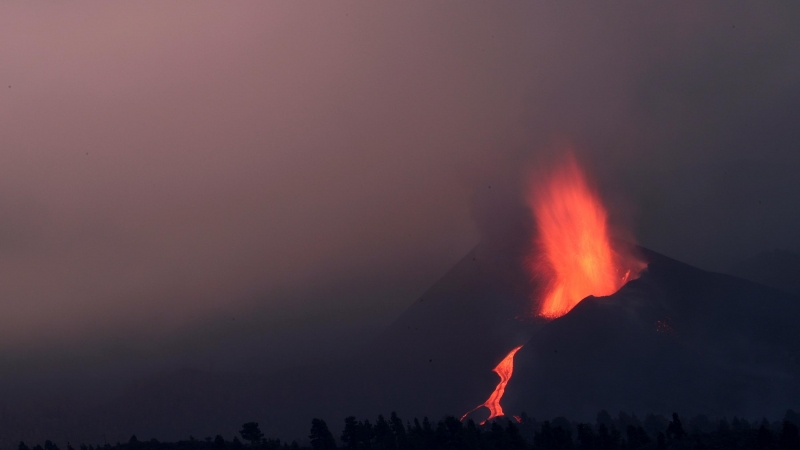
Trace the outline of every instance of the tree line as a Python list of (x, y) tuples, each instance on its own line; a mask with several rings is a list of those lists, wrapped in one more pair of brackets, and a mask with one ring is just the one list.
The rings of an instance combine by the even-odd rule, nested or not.
[[(220, 435), (199, 440), (194, 438), (175, 442), (141, 441), (133, 435), (127, 443), (107, 444), (103, 446), (79, 445), (79, 450), (330, 450), (338, 449), (347, 450), (685, 450), (800, 450), (800, 416), (790, 409), (781, 421), (770, 422), (765, 419), (752, 422), (737, 417), (712, 421), (702, 414), (684, 422), (676, 412), (670, 418), (651, 414), (641, 420), (635, 415), (621, 413), (615, 418), (605, 411), (599, 413), (594, 423), (573, 422), (561, 417), (541, 422), (524, 414), (510, 418), (503, 417), (482, 425), (448, 416), (433, 423), (427, 417), (404, 422), (394, 412), (387, 418), (380, 414), (374, 422), (347, 417), (338, 440), (323, 419), (312, 419), (309, 437), (302, 445), (295, 441), (290, 443), (265, 437), (256, 421), (243, 424), (238, 436), (228, 441)], [(17, 450), (62, 450), (49, 440), (42, 445), (28, 446), (21, 441)], [(67, 442), (65, 450), (77, 450)]]

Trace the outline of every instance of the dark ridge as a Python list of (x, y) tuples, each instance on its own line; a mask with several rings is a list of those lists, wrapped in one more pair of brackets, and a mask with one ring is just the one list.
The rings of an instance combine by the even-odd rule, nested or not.
[(731, 267), (726, 273), (800, 296), (800, 253), (784, 250), (775, 250), (764, 252), (743, 261)]

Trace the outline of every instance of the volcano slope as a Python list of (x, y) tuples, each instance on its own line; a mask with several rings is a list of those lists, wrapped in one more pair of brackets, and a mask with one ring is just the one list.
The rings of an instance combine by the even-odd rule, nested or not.
[[(370, 371), (380, 369), (380, 378), (392, 381), (399, 389), (392, 389), (397, 407), (415, 414), (423, 413), (435, 415), (454, 414), (473, 408), (487, 397), (498, 380), (492, 370), (509, 351), (527, 341), (541, 323), (531, 319), (531, 282), (523, 267), (522, 257), (510, 242), (504, 249), (503, 244), (479, 245), (412, 305), (385, 333), (370, 357), (376, 365)], [(392, 407), (389, 401), (384, 408)]]
[(307, 435), (309, 421), (314, 417), (326, 419), (335, 430), (346, 416), (371, 417), (396, 411), (404, 418), (428, 416), (459, 415), (485, 401), (498, 381), (492, 369), (513, 348), (527, 341), (540, 323), (517, 319), (531, 315), (530, 293), (531, 283), (522, 263), (526, 246), (509, 238), (480, 243), (420, 297), (363, 352), (352, 357), (321, 366), (299, 367), (266, 375), (212, 374), (195, 371), (181, 371), (144, 381), (94, 414), (103, 432), (126, 439), (132, 434), (168, 439), (183, 438), (189, 434), (200, 435), (235, 433), (244, 421), (257, 421), (267, 436), (291, 440)]
[(514, 376), (508, 386), (504, 403), (508, 411), (525, 411), (541, 417), (565, 416), (574, 419), (589, 419), (602, 409), (640, 413), (700, 413), (716, 416), (774, 417), (800, 405), (800, 297), (730, 276), (703, 271), (643, 249), (648, 266), (639, 279), (631, 281), (613, 295), (599, 298), (588, 297), (567, 314), (545, 325), (516, 355)]
[(784, 250), (775, 250), (764, 252), (740, 262), (729, 269), (728, 274), (788, 292), (800, 296), (800, 253)]

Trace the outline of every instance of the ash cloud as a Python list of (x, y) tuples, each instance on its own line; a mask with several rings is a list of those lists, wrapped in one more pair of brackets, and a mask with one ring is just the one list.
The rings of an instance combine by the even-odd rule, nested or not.
[[(0, 6), (0, 54), (4, 55), (0, 100), (0, 300), (0, 348), (8, 371), (55, 365), (108, 364), (120, 359), (142, 365), (195, 364), (210, 368), (226, 354), (225, 368), (251, 368), (252, 353), (264, 355), (260, 369), (297, 362), (298, 352), (324, 356), (344, 351), (392, 319), (484, 236), (514, 236), (530, 225), (519, 194), (529, 172), (556, 155), (558, 140), (569, 140), (604, 194), (614, 216), (631, 228), (639, 243), (702, 268), (720, 270), (765, 248), (800, 248), (798, 198), (800, 91), (800, 7), (786, 3), (733, 4), (729, 2), (609, 5), (532, 4), (528, 2), (435, 4), (420, 1), (391, 4), (256, 4), (170, 3), (38, 5), (25, 3)], [(335, 342), (320, 351), (321, 340)]]

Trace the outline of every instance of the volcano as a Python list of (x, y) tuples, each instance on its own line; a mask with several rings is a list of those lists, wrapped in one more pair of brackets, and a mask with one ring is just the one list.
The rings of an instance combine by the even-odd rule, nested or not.
[[(395, 411), (403, 418), (462, 414), (482, 404), (498, 385), (498, 374), (492, 371), (515, 348), (522, 345), (514, 357), (514, 367), (500, 404), (508, 416), (523, 412), (540, 417), (593, 418), (599, 410), (645, 413), (704, 413), (711, 416), (772, 417), (800, 404), (800, 338), (795, 330), (800, 322), (800, 297), (732, 276), (703, 271), (643, 248), (639, 252), (649, 266), (610, 297), (586, 297), (564, 316), (548, 321), (525, 319), (521, 315), (529, 306), (529, 283), (516, 246), (484, 242), (468, 254), (422, 296), (366, 352), (334, 364), (293, 369), (266, 376), (180, 372), (138, 385), (125, 395), (82, 419), (94, 417), (101, 428), (122, 438), (133, 433), (165, 439), (222, 432), (234, 433), (243, 421), (257, 420), (268, 435), (292, 439), (305, 435), (311, 417), (324, 417), (335, 429), (345, 416), (371, 417)], [(489, 410), (473, 412), (475, 421), (486, 420)]]
[(138, 384), (125, 395), (99, 409), (71, 415), (70, 431), (84, 429), (86, 423), (97, 423), (97, 429), (86, 433), (113, 433), (121, 439), (134, 433), (172, 440), (190, 434), (234, 433), (242, 422), (256, 420), (268, 436), (293, 439), (304, 435), (311, 417), (321, 417), (334, 423), (348, 416), (370, 417), (395, 411), (403, 418), (450, 415), (482, 421), (523, 412), (541, 417), (565, 416), (578, 420), (589, 419), (601, 410), (668, 414), (675, 411), (721, 416), (774, 416), (800, 404), (800, 296), (740, 278), (700, 270), (651, 251), (612, 238), (600, 196), (571, 157), (533, 190), (528, 200), (535, 226), (523, 226), (477, 245), (360, 354), (322, 366), (300, 367), (265, 375), (219, 374), (185, 371)]
[(594, 417), (598, 410), (667, 413), (675, 411), (716, 416), (770, 417), (800, 405), (800, 334), (795, 330), (800, 322), (800, 298), (778, 290), (730, 276), (703, 271), (650, 251), (642, 250), (649, 266), (639, 277), (611, 296), (586, 298), (567, 314), (547, 324), (517, 353), (514, 376), (507, 388), (505, 402), (509, 411), (529, 411), (545, 417), (564, 415), (576, 419)]
[[(574, 160), (570, 160), (531, 200), (537, 231), (524, 226), (480, 243), (416, 301), (364, 351), (349, 358), (321, 366), (299, 367), (266, 375), (182, 371), (141, 382), (120, 397), (99, 408), (76, 411), (64, 408), (68, 417), (30, 418), (55, 437), (53, 427), (64, 426), (63, 435), (86, 440), (105, 434), (114, 439), (126, 439), (132, 434), (170, 440), (192, 435), (234, 434), (243, 422), (258, 421), (267, 436), (292, 439), (305, 435), (311, 417), (324, 418), (335, 428), (345, 416), (370, 417), (395, 411), (403, 418), (455, 416), (482, 422), (507, 415), (565, 416), (577, 420), (591, 419), (600, 410), (669, 414), (674, 411), (721, 416), (772, 417), (800, 404), (800, 296), (744, 279), (700, 270), (646, 249), (611, 239), (601, 198), (586, 181)], [(4, 436), (14, 436), (14, 430), (6, 429)]]

